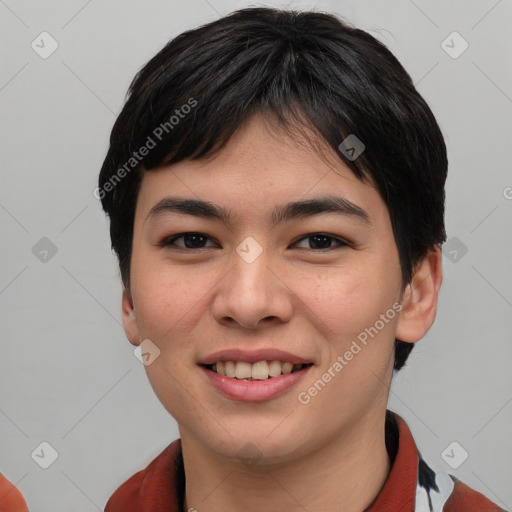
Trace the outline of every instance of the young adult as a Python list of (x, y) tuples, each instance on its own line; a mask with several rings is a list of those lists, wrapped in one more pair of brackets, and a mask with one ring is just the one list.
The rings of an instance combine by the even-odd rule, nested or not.
[(451, 475), (434, 471), (421, 456), (404, 420), (386, 409), (392, 374), (402, 368), (415, 343), (423, 337), (434, 321), (442, 278), (440, 245), (445, 241), (444, 210), (447, 158), (444, 140), (433, 114), (394, 55), (372, 36), (328, 14), (251, 7), (177, 36), (141, 69), (130, 86), (128, 99), (114, 126), (96, 193), (109, 217), (112, 245), (118, 256), (123, 284), (122, 313), (127, 339), (140, 347), (150, 383), (162, 404), (177, 421), (181, 435), (154, 460), (117, 489), (106, 506), (106, 512), (310, 510), (483, 512), (501, 509)]

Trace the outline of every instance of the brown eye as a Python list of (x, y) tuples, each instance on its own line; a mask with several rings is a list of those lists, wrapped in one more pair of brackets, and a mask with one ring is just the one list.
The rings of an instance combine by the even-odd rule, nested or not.
[[(200, 233), (191, 232), (189, 233), (182, 233), (163, 240), (160, 245), (164, 247), (171, 246), (175, 246), (184, 249), (196, 250), (206, 248), (204, 244), (210, 240), (208, 236), (204, 234)], [(175, 242), (182, 239), (184, 241), (178, 244)]]
[(332, 242), (336, 243), (338, 247), (346, 246), (350, 245), (342, 239), (327, 234), (319, 233), (315, 233), (306, 236), (300, 239), (295, 245), (304, 241), (309, 240), (308, 246), (303, 248), (314, 250), (328, 250), (336, 248), (332, 246)]

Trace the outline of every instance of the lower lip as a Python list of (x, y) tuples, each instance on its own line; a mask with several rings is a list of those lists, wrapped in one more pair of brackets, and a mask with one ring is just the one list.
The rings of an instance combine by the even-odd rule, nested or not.
[(201, 368), (213, 386), (229, 398), (240, 401), (255, 402), (259, 402), (269, 400), (278, 396), (284, 393), (300, 381), (308, 372), (311, 367), (310, 365), (298, 371), (292, 373), (270, 378), (266, 380), (258, 381), (250, 381), (238, 380), (223, 376), (206, 368), (201, 366)]

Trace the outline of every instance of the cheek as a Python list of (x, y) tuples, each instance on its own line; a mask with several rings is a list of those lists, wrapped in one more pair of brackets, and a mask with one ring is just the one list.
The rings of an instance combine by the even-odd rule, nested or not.
[[(348, 266), (326, 269), (313, 277), (305, 275), (299, 280), (295, 280), (295, 290), (300, 299), (307, 307), (303, 309), (315, 331), (319, 333), (329, 343), (325, 347), (328, 352), (323, 360), (325, 364), (331, 364), (340, 356), (351, 350), (358, 351), (357, 356), (347, 355), (358, 362), (350, 362), (350, 369), (344, 372), (346, 378), (361, 379), (361, 390), (367, 386), (368, 367), (380, 376), (386, 371), (393, 349), (397, 315), (392, 306), (399, 296), (399, 283), (400, 275), (399, 266), (391, 266), (392, 258), (387, 259), (379, 254), (361, 256), (358, 262)], [(339, 378), (338, 382), (342, 382), (345, 378)]]
[[(306, 276), (301, 280), (302, 285), (298, 284), (295, 290), (300, 299), (304, 303), (312, 316), (312, 322), (324, 324), (326, 337), (331, 338), (337, 335), (343, 336), (356, 334), (367, 325), (370, 320), (375, 321), (379, 314), (385, 311), (386, 296), (389, 300), (389, 290), (386, 283), (377, 279), (378, 274), (372, 265), (355, 265), (349, 268), (336, 268), (324, 269), (322, 273), (314, 277)], [(296, 284), (300, 281), (295, 279)]]
[(137, 312), (137, 322), (142, 336), (158, 339), (166, 339), (170, 334), (172, 338), (172, 330), (184, 330), (184, 325), (192, 321), (201, 299), (207, 289), (196, 279), (188, 279), (180, 273), (180, 269), (174, 269), (172, 273), (167, 269), (161, 268), (157, 265), (147, 265), (150, 270), (142, 272), (132, 288), (133, 295)]

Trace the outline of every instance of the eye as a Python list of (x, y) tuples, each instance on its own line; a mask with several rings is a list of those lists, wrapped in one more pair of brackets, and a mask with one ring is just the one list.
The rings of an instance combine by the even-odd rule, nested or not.
[[(187, 233), (182, 233), (165, 239), (161, 241), (159, 245), (163, 247), (170, 246), (174, 245), (183, 249), (198, 250), (205, 248), (204, 243), (211, 239), (207, 235), (200, 233), (192, 232)], [(179, 239), (183, 239), (183, 245), (174, 243)]]
[(308, 247), (302, 247), (304, 248), (314, 250), (329, 250), (337, 248), (330, 245), (333, 241), (338, 244), (338, 247), (349, 246), (350, 244), (344, 240), (327, 234), (321, 233), (313, 233), (303, 237), (297, 241), (294, 245), (309, 239)]
[[(185, 233), (181, 233), (164, 239), (158, 244), (162, 247), (174, 246), (183, 249), (192, 251), (207, 248), (205, 244), (212, 241), (208, 236), (202, 233), (194, 232), (189, 232)], [(333, 241), (339, 247), (350, 246), (350, 243), (340, 238), (323, 233), (312, 233), (301, 238), (292, 245), (296, 246), (300, 243), (308, 243), (305, 241), (309, 240), (308, 246), (300, 248), (318, 251), (327, 251), (337, 248), (332, 246)], [(175, 243), (179, 240), (182, 240), (182, 243)]]

